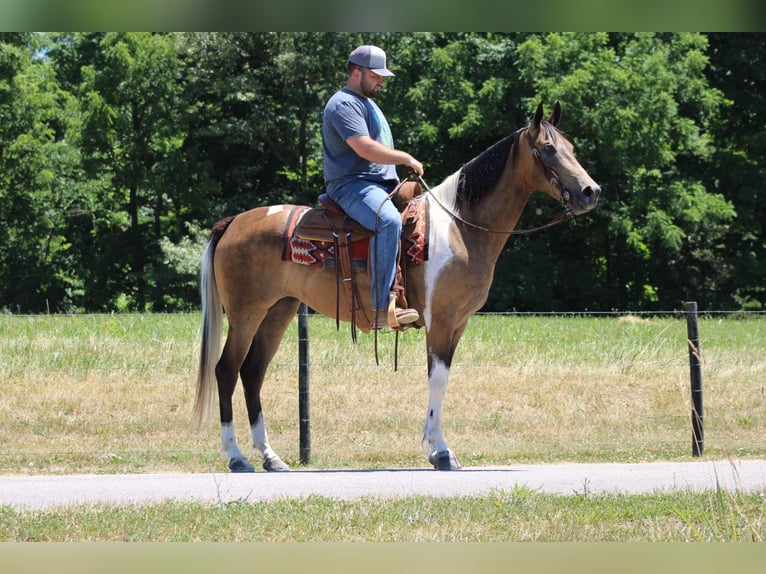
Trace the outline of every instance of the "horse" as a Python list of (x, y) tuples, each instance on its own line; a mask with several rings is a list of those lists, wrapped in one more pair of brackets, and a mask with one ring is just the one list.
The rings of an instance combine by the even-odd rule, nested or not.
[[(426, 330), (428, 401), (421, 444), (431, 465), (438, 470), (457, 470), (462, 468), (442, 432), (442, 411), (453, 355), (470, 317), (484, 305), (492, 282), (496, 262), (533, 192), (542, 192), (559, 202), (569, 215), (581, 215), (595, 208), (601, 189), (574, 156), (573, 145), (557, 127), (562, 114), (559, 101), (546, 120), (541, 101), (529, 123), (480, 153), (418, 199), (428, 202), (430, 211), (428, 259), (406, 271), (406, 299), (421, 315), (415, 326)], [(260, 451), (265, 471), (289, 471), (289, 467), (270, 446), (260, 396), (267, 368), (302, 301), (316, 312), (348, 322), (353, 312), (337, 304), (336, 271), (297, 264), (282, 258), (286, 220), (295, 205), (261, 206), (217, 222), (213, 227), (201, 260), (200, 289), (202, 304), (201, 341), (194, 414), (199, 424), (214, 407), (215, 389), (218, 393), (222, 444), (231, 472), (255, 472), (254, 466), (240, 450), (235, 437), (232, 404), (236, 383), (241, 377), (254, 449)], [(358, 280), (361, 307), (371, 308), (369, 280)], [(224, 311), (230, 325), (221, 352)]]

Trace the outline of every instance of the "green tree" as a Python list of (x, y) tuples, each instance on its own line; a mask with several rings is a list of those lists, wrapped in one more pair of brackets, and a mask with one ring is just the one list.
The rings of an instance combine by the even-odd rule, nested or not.
[(271, 138), (271, 148), (277, 160), (283, 167), (280, 174), (286, 181), (280, 183), (284, 188), (283, 201), (314, 204), (318, 195), (324, 189), (321, 140), (322, 111), (327, 100), (346, 80), (345, 64), (351, 49), (364, 40), (352, 34), (323, 33), (287, 33), (279, 35), (279, 57), (275, 60), (276, 74), (274, 121), (279, 127), (276, 137)]
[(392, 128), (400, 146), (416, 154), (427, 169), (426, 178), (432, 185), (437, 183), (495, 142), (523, 125), (528, 111), (521, 108), (513, 50), (520, 34), (425, 33), (383, 38), (396, 74), (381, 94), (380, 99), (391, 118)]
[[(375, 43), (385, 48), (394, 73), (379, 97), (399, 145), (426, 164), (426, 180), (433, 186), (488, 146), (524, 124), (541, 100), (549, 109), (557, 99), (564, 105), (562, 128), (574, 142), (577, 156), (603, 189), (599, 208), (587, 216), (531, 236), (511, 237), (499, 263), (487, 310), (651, 309), (673, 307), (690, 297), (707, 307), (764, 307), (765, 205), (757, 184), (763, 179), (766, 35), (760, 34), (296, 33), (130, 34), (126, 33), (0, 34), (0, 39), (0, 307), (11, 311), (149, 309), (179, 309), (197, 305), (195, 261), (211, 222), (257, 205), (280, 202), (313, 203), (322, 186), (320, 116), (327, 97), (345, 82), (345, 59), (356, 44)], [(557, 207), (546, 197), (534, 197), (519, 226), (527, 227), (544, 222)]]
[(355, 41), (362, 41), (359, 35), (330, 33), (226, 33), (204, 34), (183, 34), (180, 53), (186, 65), (185, 96), (192, 110), (187, 149), (204, 158), (211, 178), (218, 183), (218, 190), (211, 190), (209, 221), (260, 205), (281, 202), (313, 203), (323, 186), (321, 156), (321, 114), (325, 99), (344, 82), (344, 65)]
[(44, 36), (35, 34), (5, 34), (0, 37), (0, 307), (13, 311), (72, 310), (82, 296), (82, 282), (77, 274), (77, 255), (68, 230), (79, 215), (81, 200), (77, 183), (82, 177), (76, 144), (80, 126), (76, 100), (58, 86), (54, 72), (44, 55), (47, 46)]
[[(706, 38), (699, 34), (554, 34), (528, 37), (517, 49), (517, 65), (523, 82), (535, 89), (527, 100), (530, 108), (538, 101), (561, 100), (565, 105), (564, 130), (571, 133), (579, 159), (603, 188), (599, 209), (567, 230), (555, 229), (538, 239), (511, 243), (509, 256), (520, 270), (532, 264), (539, 276), (548, 278), (539, 292), (552, 308), (672, 308), (688, 297), (703, 299), (723, 283), (731, 272), (720, 244), (736, 211), (722, 195), (705, 187), (702, 166), (709, 162), (713, 149), (708, 131), (722, 104), (721, 92), (709, 86), (705, 74), (708, 63)], [(524, 283), (526, 274), (522, 270), (505, 278), (508, 284)], [(543, 307), (546, 301), (525, 301)]]
[(181, 105), (178, 63), (172, 35), (145, 33), (111, 33), (102, 35), (78, 35), (75, 39), (74, 53), (88, 54), (91, 58), (69, 73), (80, 77), (79, 95), (84, 115), (82, 148), (91, 177), (96, 179), (106, 177), (110, 179), (109, 198), (102, 198), (102, 205), (113, 207), (112, 218), (104, 226), (109, 232), (98, 268), (105, 273), (93, 282), (91, 286), (106, 282), (104, 292), (111, 300), (100, 302), (104, 306), (117, 305), (137, 309), (164, 308), (163, 287), (155, 284), (154, 271), (161, 258), (160, 239), (171, 229), (179, 227), (178, 211), (183, 208), (185, 188), (179, 187), (177, 173), (183, 162), (179, 155), (185, 135), (179, 109)]
[(727, 101), (711, 131), (717, 145), (713, 160), (708, 167), (708, 179), (711, 185), (731, 201), (737, 211), (737, 218), (732, 224), (725, 242), (726, 256), (724, 263), (729, 272), (729, 281), (721, 288), (722, 294), (731, 297), (738, 307), (762, 310), (766, 304), (766, 200), (762, 183), (766, 177), (766, 76), (766, 33), (717, 33), (709, 35), (711, 64), (708, 70), (711, 85), (722, 91)]

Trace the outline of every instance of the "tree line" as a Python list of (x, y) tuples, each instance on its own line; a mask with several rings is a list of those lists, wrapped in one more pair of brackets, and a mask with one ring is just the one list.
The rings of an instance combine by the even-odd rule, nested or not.
[[(603, 189), (599, 207), (591, 214), (542, 232), (510, 238), (497, 267), (486, 311), (643, 310), (678, 308), (684, 300), (697, 300), (703, 309), (762, 309), (766, 300), (764, 158), (766, 154), (766, 34), (708, 33), (0, 33), (0, 310), (7, 312), (172, 311), (196, 309), (199, 260), (209, 227), (220, 218), (254, 207), (279, 202), (314, 204), (322, 189), (321, 112), (327, 98), (345, 82), (345, 60), (356, 44), (375, 43), (386, 49), (394, 73), (379, 97), (399, 147), (413, 153), (426, 167), (425, 179), (431, 187), (499, 139), (525, 124), (539, 102), (561, 102), (565, 112), (560, 126), (573, 142), (578, 159)], [(519, 227), (543, 224), (557, 208), (543, 196), (532, 199)]]

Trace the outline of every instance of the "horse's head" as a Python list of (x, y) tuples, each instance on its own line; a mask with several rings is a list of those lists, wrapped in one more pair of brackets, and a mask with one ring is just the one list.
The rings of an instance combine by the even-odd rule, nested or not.
[(553, 112), (547, 121), (543, 121), (543, 103), (539, 104), (535, 114), (526, 130), (526, 140), (535, 163), (540, 168), (536, 170), (540, 183), (540, 190), (563, 203), (565, 207), (576, 215), (588, 212), (596, 206), (600, 192), (600, 187), (589, 175), (575, 157), (572, 143), (556, 128), (561, 118), (561, 104), (556, 102)]

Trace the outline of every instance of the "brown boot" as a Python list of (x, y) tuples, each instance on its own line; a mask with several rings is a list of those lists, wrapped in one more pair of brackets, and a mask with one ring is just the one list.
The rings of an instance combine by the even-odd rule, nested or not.
[(375, 319), (372, 328), (377, 329), (388, 327), (395, 329), (400, 328), (405, 325), (408, 325), (415, 322), (419, 319), (419, 313), (414, 309), (408, 309), (396, 308), (392, 311), (388, 310), (379, 310), (375, 312)]

